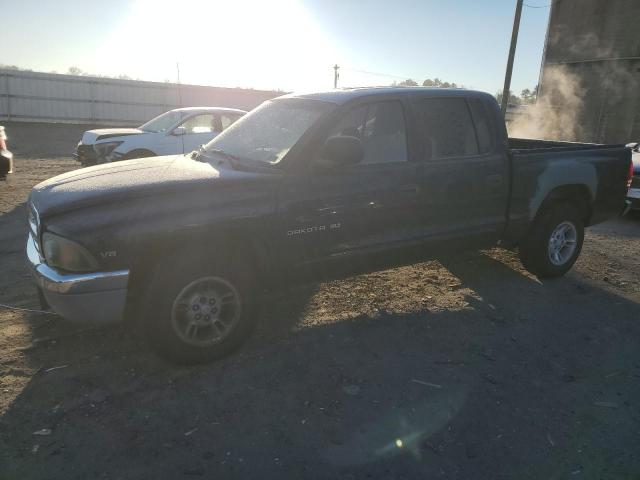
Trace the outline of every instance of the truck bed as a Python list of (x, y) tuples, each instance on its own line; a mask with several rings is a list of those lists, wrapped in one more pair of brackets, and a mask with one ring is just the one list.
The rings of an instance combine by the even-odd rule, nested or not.
[(508, 138), (508, 146), (511, 186), (507, 225), (504, 236), (507, 243), (517, 243), (526, 232), (537, 211), (547, 197), (559, 188), (580, 190), (591, 206), (585, 221), (585, 225), (594, 224), (622, 211), (626, 194), (625, 180), (628, 174), (631, 150), (623, 145), (608, 145), (514, 138)]

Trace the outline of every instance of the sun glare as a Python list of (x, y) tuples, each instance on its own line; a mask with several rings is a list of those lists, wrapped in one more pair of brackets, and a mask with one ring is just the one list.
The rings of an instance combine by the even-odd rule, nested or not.
[(176, 1), (140, 0), (134, 3), (115, 31), (109, 36), (97, 58), (108, 59), (96, 67), (102, 72), (117, 72), (144, 79), (177, 80), (176, 63), (180, 65), (181, 82), (188, 83), (251, 88), (297, 90), (331, 87), (332, 74), (331, 65), (339, 60), (331, 43), (320, 27), (297, 0), (284, 0), (274, 3), (257, 0), (219, 1), (192, 0)]

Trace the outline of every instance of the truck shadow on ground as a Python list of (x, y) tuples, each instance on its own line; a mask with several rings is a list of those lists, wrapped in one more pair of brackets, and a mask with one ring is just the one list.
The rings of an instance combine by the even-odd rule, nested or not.
[[(441, 262), (457, 283), (446, 285), (425, 280), (434, 263), (396, 269), (365, 284), (371, 290), (386, 288), (386, 279), (400, 285), (391, 298), (384, 296), (373, 310), (360, 300), (345, 300), (349, 293), (358, 291), (360, 277), (299, 287), (267, 300), (257, 331), (243, 350), (214, 364), (190, 368), (172, 368), (152, 355), (122, 327), (79, 333), (38, 344), (22, 352), (36, 371), (0, 420), (0, 456), (6, 478), (41, 478), (55, 472), (59, 478), (125, 477), (130, 478), (202, 476), (218, 473), (243, 477), (279, 478), (440, 476), (466, 478), (565, 478), (576, 472), (605, 477), (614, 471), (623, 478), (640, 468), (634, 438), (639, 426), (638, 411), (632, 400), (640, 395), (637, 345), (640, 304), (606, 291), (576, 275), (543, 283), (515, 268), (512, 254), (492, 252)], [(435, 302), (420, 303), (427, 293)], [(51, 434), (33, 435), (44, 428)], [(45, 327), (53, 335), (57, 326)], [(417, 292), (414, 281), (424, 286)]]

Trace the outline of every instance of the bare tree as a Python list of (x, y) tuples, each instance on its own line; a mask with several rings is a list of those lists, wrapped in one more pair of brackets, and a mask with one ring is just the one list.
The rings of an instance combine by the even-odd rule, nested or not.
[(85, 73), (83, 70), (76, 66), (72, 66), (68, 68), (67, 74), (72, 75), (78, 75), (76, 76), (84, 75)]

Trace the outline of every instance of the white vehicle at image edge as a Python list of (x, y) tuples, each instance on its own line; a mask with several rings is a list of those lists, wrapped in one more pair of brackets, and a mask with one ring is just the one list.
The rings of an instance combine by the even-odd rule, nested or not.
[(245, 114), (244, 110), (216, 107), (190, 107), (171, 110), (151, 120), (137, 128), (108, 128), (85, 131), (73, 155), (83, 166), (136, 158), (188, 153), (211, 141), (214, 137), (231, 125)]

